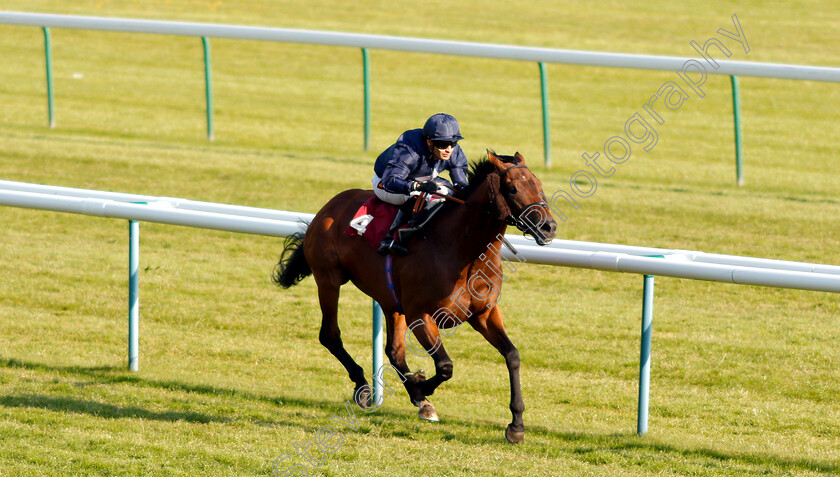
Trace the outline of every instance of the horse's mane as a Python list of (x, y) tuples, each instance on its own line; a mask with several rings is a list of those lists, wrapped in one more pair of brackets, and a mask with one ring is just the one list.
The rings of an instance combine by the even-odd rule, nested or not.
[[(495, 171), (495, 167), (489, 160), (487, 155), (484, 155), (479, 161), (472, 163), (470, 169), (467, 173), (468, 182), (468, 186), (464, 192), (464, 196), (468, 196), (484, 182), (490, 174)], [(492, 153), (503, 162), (508, 163), (516, 164), (520, 162), (518, 158), (514, 156), (496, 155), (494, 151), (489, 151)]]

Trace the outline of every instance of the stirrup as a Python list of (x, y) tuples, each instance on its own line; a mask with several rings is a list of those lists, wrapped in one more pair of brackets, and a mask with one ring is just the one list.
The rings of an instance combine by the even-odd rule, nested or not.
[(381, 255), (387, 255), (390, 253), (403, 256), (409, 253), (408, 249), (393, 239), (389, 242), (385, 242), (381, 243), (377, 251)]

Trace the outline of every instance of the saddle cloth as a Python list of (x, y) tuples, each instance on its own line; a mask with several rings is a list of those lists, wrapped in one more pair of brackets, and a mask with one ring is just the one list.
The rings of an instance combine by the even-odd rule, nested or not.
[(369, 199), (358, 209), (345, 232), (347, 234), (353, 236), (362, 236), (374, 250), (378, 249), (379, 245), (393, 222), (399, 207), (395, 205), (384, 202), (375, 196)]

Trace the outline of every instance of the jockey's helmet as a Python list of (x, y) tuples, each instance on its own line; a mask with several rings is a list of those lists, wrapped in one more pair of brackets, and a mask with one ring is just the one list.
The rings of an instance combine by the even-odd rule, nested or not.
[(423, 128), (423, 133), (426, 138), (435, 141), (445, 141), (456, 142), (464, 138), (460, 134), (460, 130), (458, 122), (454, 116), (444, 113), (439, 113), (430, 117), (426, 122)]

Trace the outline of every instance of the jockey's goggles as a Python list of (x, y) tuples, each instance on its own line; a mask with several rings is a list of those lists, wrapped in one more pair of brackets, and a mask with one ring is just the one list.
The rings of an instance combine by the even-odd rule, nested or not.
[(453, 147), (457, 145), (457, 141), (445, 141), (433, 140), (432, 143), (433, 144), (435, 148), (443, 150), (443, 149), (447, 149), (449, 146)]

